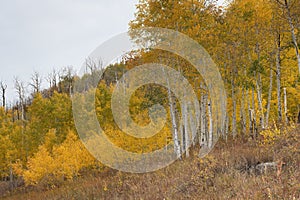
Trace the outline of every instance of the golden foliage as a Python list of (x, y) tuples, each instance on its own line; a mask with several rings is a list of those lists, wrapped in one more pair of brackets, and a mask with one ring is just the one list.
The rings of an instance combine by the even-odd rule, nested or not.
[(94, 159), (85, 148), (82, 143), (73, 132), (70, 131), (67, 136), (66, 140), (60, 145), (54, 146), (51, 154), (47, 148), (49, 147), (49, 143), (53, 137), (53, 132), (49, 132), (52, 137), (48, 136), (49, 140), (46, 140), (45, 144), (41, 145), (37, 153), (35, 153), (33, 157), (29, 158), (27, 165), (27, 169), (23, 170), (21, 165), (15, 163), (14, 168), (15, 172), (23, 177), (27, 185), (36, 184), (42, 179), (46, 177), (64, 178), (71, 179), (74, 177), (79, 175), (79, 171), (84, 168), (95, 165), (95, 161)]

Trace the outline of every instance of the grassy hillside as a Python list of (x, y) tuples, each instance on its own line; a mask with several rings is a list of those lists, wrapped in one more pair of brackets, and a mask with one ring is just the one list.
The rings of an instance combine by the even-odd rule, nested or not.
[[(100, 171), (86, 171), (81, 173), (81, 176), (71, 181), (65, 181), (51, 185), (47, 185), (42, 182), (35, 186), (27, 187), (21, 186), (11, 193), (3, 191), (5, 185), (0, 186), (2, 189), (1, 193), (4, 199), (300, 199), (300, 126), (287, 129), (285, 135), (273, 138), (271, 142), (265, 138), (261, 137), (257, 141), (249, 140), (245, 140), (242, 138), (230, 139), (226, 142), (220, 140), (213, 151), (206, 157), (202, 159), (198, 158), (197, 154), (198, 150), (194, 149), (191, 157), (178, 161), (166, 168), (152, 173), (138, 174), (132, 174), (120, 172), (106, 168)], [(267, 163), (270, 162), (275, 162), (282, 165), (282, 169), (278, 168), (269, 168), (265, 171), (260, 171), (257, 166), (262, 163)], [(262, 144), (262, 142), (268, 142), (268, 144)]]

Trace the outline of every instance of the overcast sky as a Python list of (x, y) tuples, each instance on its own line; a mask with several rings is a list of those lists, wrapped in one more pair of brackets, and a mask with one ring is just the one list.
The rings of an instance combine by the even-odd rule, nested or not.
[[(14, 76), (22, 80), (27, 84), (30, 80), (31, 75), (36, 71), (45, 77), (53, 68), (58, 69), (67, 66), (72, 66), (77, 70), (79, 70), (86, 57), (97, 47), (103, 42), (120, 33), (127, 31), (129, 21), (134, 18), (135, 6), (138, 0), (0, 0), (0, 80), (4, 81), (8, 84), (7, 94), (9, 103), (17, 96), (14, 87)], [(44, 80), (44, 86), (47, 81)]]
[(30, 79), (32, 73), (36, 71), (45, 76), (54, 68), (58, 69), (64, 66), (73, 66), (78, 70), (86, 57), (100, 44), (113, 36), (128, 30), (128, 22), (134, 18), (135, 6), (138, 0), (123, 1), (125, 0), (0, 0), (0, 80), (5, 81), (8, 85), (8, 97), (10, 101), (15, 97), (15, 93), (13, 79), (17, 77), (27, 83)]

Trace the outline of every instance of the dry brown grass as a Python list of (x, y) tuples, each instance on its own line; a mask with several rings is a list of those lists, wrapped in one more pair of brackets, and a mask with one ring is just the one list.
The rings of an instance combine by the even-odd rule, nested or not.
[[(42, 184), (34, 187), (22, 187), (18, 188), (13, 192), (6, 195), (5, 199), (152, 199), (264, 199), (300, 199), (300, 131), (295, 129), (288, 135), (277, 140), (273, 146), (261, 146), (255, 141), (244, 141), (238, 138), (227, 142), (219, 141), (214, 150), (205, 159), (199, 159), (196, 154), (197, 149), (193, 150), (194, 155), (182, 161), (178, 161), (168, 167), (153, 173), (139, 174), (124, 173), (109, 169), (100, 172), (94, 171), (84, 172), (82, 176), (72, 181), (61, 182), (50, 188)], [(258, 173), (253, 167), (260, 163), (278, 161), (284, 161), (280, 176), (276, 170), (263, 174)]]

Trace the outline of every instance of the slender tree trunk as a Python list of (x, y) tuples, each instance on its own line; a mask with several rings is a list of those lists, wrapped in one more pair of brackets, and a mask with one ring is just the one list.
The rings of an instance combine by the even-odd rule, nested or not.
[(249, 134), (252, 138), (253, 136), (253, 114), (252, 114), (253, 112), (251, 106), (251, 102), (250, 104), (251, 100), (250, 96), (247, 89), (248, 108), (249, 117), (248, 120), (249, 118), (248, 124), (249, 122)]
[(189, 157), (189, 150), (188, 148), (190, 144), (189, 135), (188, 117), (187, 114), (187, 106), (185, 101), (183, 104), (183, 111), (184, 127), (185, 145), (186, 157)]
[(250, 122), (249, 127), (250, 131), (250, 135), (254, 140), (254, 134), (255, 136), (254, 131), (255, 133), (254, 128), (254, 113), (253, 109), (249, 109), (249, 118)]
[(258, 104), (260, 112), (260, 120), (261, 128), (263, 129), (265, 128), (265, 124), (264, 121), (265, 121), (264, 117), (264, 113), (262, 101), (262, 96), (261, 81), (261, 77), (260, 73), (258, 73), (256, 83), (257, 92)]
[(240, 111), (241, 125), (243, 136), (246, 132), (246, 123), (245, 119), (246, 119), (244, 111), (245, 111), (244, 105), (245, 99), (244, 89), (243, 87), (242, 92), (241, 106)]
[(213, 124), (212, 113), (212, 109), (211, 100), (209, 100), (208, 105), (208, 114), (209, 122), (208, 137), (208, 147), (211, 148), (212, 148), (213, 142)]
[(175, 110), (172, 99), (171, 94), (169, 94), (170, 105), (170, 109), (172, 122), (174, 137), (174, 148), (177, 156), (179, 159), (181, 154), (179, 141), (178, 134), (178, 129), (176, 119), (176, 115)]
[[(127, 83), (126, 79), (127, 77), (125, 72), (123, 69), (123, 78), (124, 76), (123, 81), (123, 89), (124, 97), (126, 94), (126, 83)], [(93, 83), (95, 82), (94, 80)], [(93, 77), (93, 79), (94, 79), (94, 78)]]
[(200, 119), (200, 138), (199, 143), (201, 148), (207, 146), (206, 129), (206, 109), (207, 99), (206, 94), (201, 94), (201, 102)]
[(255, 101), (254, 95), (255, 91), (254, 93), (254, 88), (252, 88), (252, 107), (250, 115), (251, 113), (252, 132), (253, 139), (256, 139), (257, 133), (257, 125), (256, 116)]
[(250, 135), (252, 133), (251, 130), (252, 130), (250, 114), (251, 106), (251, 101), (248, 89), (246, 91), (247, 102), (248, 114), (248, 126), (250, 131)]
[(185, 144), (185, 139), (184, 124), (184, 113), (183, 109), (184, 110), (182, 106), (182, 117), (180, 121), (179, 131), (180, 137), (181, 152), (185, 152), (186, 147)]
[(13, 173), (12, 164), (10, 161), (9, 174), (9, 183), (11, 191), (14, 189), (13, 178)]
[[(259, 109), (260, 113), (260, 121), (261, 129), (264, 129), (265, 127), (265, 123), (264, 114), (263, 105), (262, 100), (263, 102), (262, 89), (262, 85), (261, 76), (260, 72), (257, 73), (256, 82), (257, 96)], [(260, 58), (261, 60), (260, 51), (260, 45), (258, 41), (256, 44), (255, 50), (257, 55), (258, 65), (260, 65)], [(259, 35), (259, 31), (257, 23), (255, 26), (256, 28), (256, 34)]]
[(272, 97), (273, 81), (273, 69), (272, 69), (273, 67), (271, 63), (270, 72), (270, 81), (269, 85), (268, 98), (267, 109), (265, 123), (267, 129), (269, 125), (269, 118), (270, 108)]
[(17, 118), (15, 119), (20, 120), (20, 115), (19, 108), (19, 104), (18, 102), (16, 107), (18, 108), (16, 108), (17, 114)]
[(7, 85), (5, 84), (1, 81), (0, 83), (2, 94), (2, 105), (5, 110), (6, 106), (6, 101), (5, 96), (6, 98), (6, 93)]
[(6, 104), (5, 101), (6, 103), (5, 96), (5, 90), (3, 90), (2, 95), (2, 105), (5, 110), (6, 105), (4, 104)]
[(23, 82), (22, 82), (17, 79), (15, 81), (15, 87), (17, 91), (19, 97), (19, 101), (18, 110), (17, 110), (18, 112), (20, 107), (21, 111), (21, 115), (22, 131), (22, 136), (21, 140), (22, 148), (21, 146), (22, 153), (21, 153), (23, 157), (24, 148), (25, 150), (25, 154), (27, 158), (27, 148), (25, 148), (25, 131), (24, 132), (25, 126), (25, 108), (24, 110), (25, 104), (25, 90)]
[(226, 142), (228, 138), (229, 126), (229, 120), (228, 113), (226, 113), (225, 124), (225, 138)]
[(167, 77), (168, 91), (168, 95), (170, 107), (170, 112), (172, 123), (173, 130), (174, 144), (174, 150), (177, 156), (177, 158), (179, 158), (181, 157), (181, 153), (179, 141), (178, 135), (179, 131), (177, 125), (176, 117), (175, 108), (173, 100), (172, 95), (170, 88), (169, 80), (167, 76), (169, 75), (165, 76)]
[(232, 133), (233, 137), (235, 137), (237, 133), (236, 124), (237, 124), (236, 121), (236, 105), (235, 92), (235, 88), (234, 77), (232, 76), (231, 84), (232, 94), (233, 109), (232, 118)]
[(281, 99), (281, 60), (280, 56), (281, 46), (281, 36), (282, 35), (278, 34), (277, 48), (276, 57), (276, 72), (277, 88), (277, 92), (278, 114), (278, 120), (281, 124), (282, 120), (282, 116)]
[(42, 84), (42, 79), (38, 72), (34, 72), (34, 73), (31, 78), (32, 82), (28, 85), (32, 86), (33, 90), (33, 93), (38, 93), (40, 92), (41, 82)]
[(288, 118), (287, 103), (287, 95), (286, 88), (283, 88), (284, 98), (284, 114), (286, 126), (288, 123)]
[[(197, 123), (196, 123), (192, 113), (190, 111), (189, 114), (190, 112), (189, 119), (189, 124), (192, 134), (192, 144), (194, 147), (197, 141)], [(197, 120), (198, 118), (198, 116), (194, 116), (196, 117)]]
[(300, 57), (299, 52), (296, 35), (295, 33), (295, 29), (292, 19), (290, 10), (290, 6), (288, 5), (288, 1), (286, 0), (284, 0), (285, 4), (285, 10), (286, 8), (288, 22), (290, 26), (290, 30), (292, 37), (293, 42), (295, 49), (298, 65), (299, 75), (300, 73)]
[(5, 110), (6, 104), (5, 94), (5, 90), (3, 87), (2, 90), (2, 105)]

